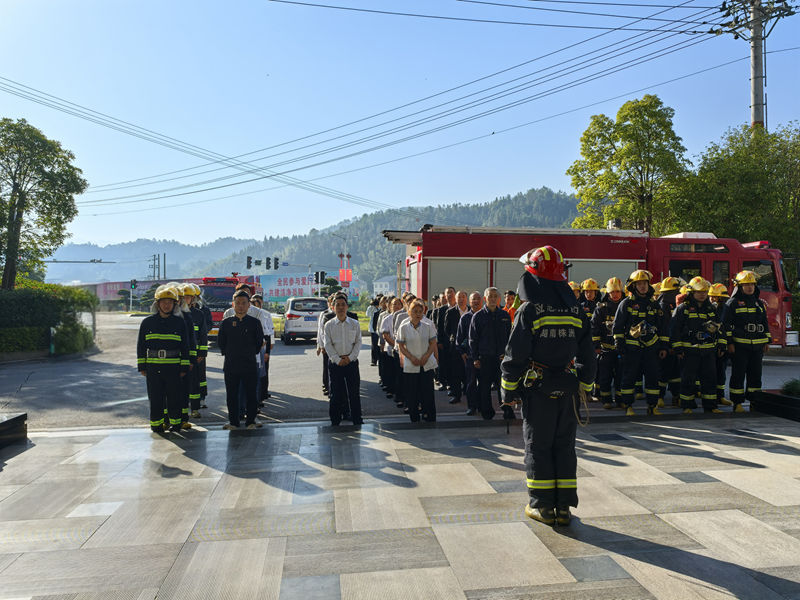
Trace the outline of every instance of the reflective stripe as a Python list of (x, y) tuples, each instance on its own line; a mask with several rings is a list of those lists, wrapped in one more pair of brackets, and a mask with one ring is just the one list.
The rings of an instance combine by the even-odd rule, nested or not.
[(580, 329), (582, 326), (582, 322), (578, 317), (562, 316), (546, 316), (535, 320), (533, 323), (532, 330), (534, 331), (546, 325), (570, 325)]
[(759, 388), (752, 388), (748, 387), (747, 390), (747, 392), (760, 392), (762, 388), (758, 387)]
[(577, 479), (556, 479), (556, 487), (563, 489), (573, 489), (577, 488)]
[(708, 400), (715, 400), (717, 397), (717, 395), (715, 394), (702, 394), (702, 398)]
[(694, 395), (692, 394), (693, 395), (680, 394), (680, 399), (683, 400), (690, 401), (694, 399)]
[(189, 409), (188, 407), (184, 407), (181, 412), (184, 414), (188, 414), (189, 413)]
[(602, 338), (599, 336), (592, 336), (592, 341), (597, 342), (601, 341)]
[(716, 386), (718, 390), (723, 390), (725, 389), (725, 385), (724, 384), (722, 385), (718, 385)]
[(620, 392), (622, 394), (632, 394), (634, 391), (633, 387), (629, 389), (621, 389)]
[(527, 487), (530, 489), (554, 489), (556, 486), (556, 480), (543, 480), (527, 479)]
[(164, 420), (163, 418), (156, 421), (151, 420), (150, 422), (150, 426), (153, 427), (160, 426), (164, 424)]
[(137, 363), (140, 364), (145, 364), (146, 362), (146, 358), (137, 358)]
[(190, 363), (188, 359), (186, 360), (180, 360), (180, 364), (183, 366), (189, 366)]
[(195, 350), (190, 350), (189, 353), (190, 356), (197, 356), (197, 351)]
[(194, 331), (199, 331), (199, 327), (196, 325), (194, 325)]
[(659, 390), (657, 389), (647, 389), (646, 387), (645, 392), (647, 394), (659, 394)]
[(544, 255), (545, 259), (549, 261), (550, 260), (550, 256), (549, 252), (546, 247), (541, 247), (540, 249)]
[(743, 388), (740, 389), (736, 388), (730, 388), (730, 393), (735, 394), (743, 394), (745, 393), (745, 389)]
[(593, 389), (593, 383), (588, 383), (580, 382), (580, 389), (587, 392), (591, 392)]
[(145, 337), (146, 340), (160, 340), (181, 341), (181, 336), (177, 334), (166, 334), (152, 333), (148, 333)]
[(620, 333), (618, 333), (613, 335), (614, 339), (622, 339), (624, 336), (624, 334)]
[(603, 397), (609, 397), (611, 396), (611, 392), (609, 391), (600, 391), (600, 396)]
[(145, 359), (147, 364), (178, 364), (182, 361), (178, 357), (172, 358), (163, 358), (149, 357)]
[(754, 313), (758, 312), (758, 308), (754, 307), (740, 307), (742, 308), (737, 308), (735, 309), (735, 313)]
[(743, 338), (733, 337), (733, 342), (745, 344), (757, 345), (769, 343), (769, 338), (763, 338), (749, 339)]
[(511, 382), (506, 380), (507, 379), (502, 378), (501, 381), (501, 387), (506, 390), (513, 391), (517, 389), (519, 384), (519, 380), (515, 382)]
[(181, 424), (181, 420), (180, 418), (174, 419), (170, 418), (169, 421), (171, 425), (179, 425)]
[(201, 386), (199, 387), (207, 387), (207, 381), (201, 381), (199, 385)]
[(202, 396), (198, 393), (196, 394), (189, 394), (189, 398), (192, 399), (198, 399)]
[(208, 346), (206, 345), (201, 345), (197, 347), (199, 348), (197, 349), (206, 351), (208, 350)]

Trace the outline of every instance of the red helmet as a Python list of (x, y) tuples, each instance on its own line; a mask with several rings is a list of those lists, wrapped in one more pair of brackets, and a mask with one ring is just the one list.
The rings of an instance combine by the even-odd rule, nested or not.
[(547, 245), (542, 247), (533, 249), (527, 252), (520, 257), (520, 261), (524, 264), (527, 271), (536, 276), (546, 279), (558, 281), (567, 281), (567, 266), (560, 251), (551, 246)]

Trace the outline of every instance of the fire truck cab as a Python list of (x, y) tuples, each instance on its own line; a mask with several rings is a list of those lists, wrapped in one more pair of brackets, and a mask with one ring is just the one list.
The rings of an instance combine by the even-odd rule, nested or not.
[[(418, 231), (387, 230), (382, 233), (390, 242), (406, 245), (406, 259), (399, 267), (398, 280), (400, 291), (407, 290), (423, 298), (429, 298), (450, 286), (467, 291), (482, 291), (490, 285), (502, 291), (515, 289), (523, 268), (518, 259), (523, 253), (533, 248), (549, 244), (559, 249), (570, 264), (569, 278), (577, 282), (592, 277), (602, 284), (613, 275), (625, 281), (632, 271), (643, 267), (654, 274), (654, 282), (670, 275), (688, 280), (699, 274), (713, 283), (723, 283), (732, 292), (732, 278), (742, 269), (753, 270), (758, 276), (760, 296), (767, 306), (769, 324), (775, 345), (786, 346), (786, 332), (792, 329), (791, 314), (791, 294), (788, 289), (780, 250), (770, 247), (768, 240), (742, 244), (734, 239), (717, 238), (713, 233), (685, 232), (659, 238), (650, 237), (646, 232), (614, 229), (598, 230), (470, 227), (445, 227), (426, 225)], [(796, 340), (796, 334), (790, 334), (790, 340)]]
[(256, 281), (254, 276), (238, 276), (234, 277), (204, 277), (200, 283), (202, 302), (210, 309), (212, 316), (212, 327), (208, 334), (209, 342), (216, 341), (219, 325), (222, 320), (224, 312), (232, 306), (232, 299), (236, 286), (240, 283), (246, 283), (255, 288), (256, 293), (263, 293), (260, 284)]

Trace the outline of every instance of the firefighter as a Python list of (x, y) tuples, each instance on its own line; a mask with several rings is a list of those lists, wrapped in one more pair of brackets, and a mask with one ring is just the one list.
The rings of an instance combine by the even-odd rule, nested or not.
[[(667, 389), (671, 393), (673, 407), (679, 405), (680, 385), (681, 379), (680, 360), (671, 347), (666, 356), (660, 362), (659, 389), (659, 397), (657, 405), (659, 408), (664, 407)], [(664, 313), (666, 331), (669, 331), (669, 324), (674, 311), (677, 306), (676, 299), (679, 292), (680, 282), (676, 277), (668, 276), (661, 282), (660, 287), (661, 292), (658, 301)]]
[(598, 302), (599, 286), (596, 280), (589, 278), (580, 283), (581, 294), (579, 298), (579, 304), (586, 314), (588, 320), (590, 320)]
[(596, 362), (591, 339), (590, 326), (567, 282), (565, 262), (560, 252), (549, 245), (526, 252), (519, 260), (526, 266), (518, 285), (518, 295), (524, 303), (518, 308), (501, 367), (501, 390), (504, 406), (522, 402), (523, 430), (529, 502), (525, 507), (525, 516), (547, 524), (568, 525), (571, 517), (570, 508), (578, 505), (576, 473), (577, 463), (575, 447), (578, 397), (585, 403), (595, 377)]
[[(595, 309), (591, 319), (592, 340), (598, 357), (597, 383), (600, 399), (605, 409), (612, 409), (615, 404), (619, 407), (623, 407), (620, 393), (621, 383), (621, 365), (620, 354), (616, 348), (613, 335), (613, 325), (615, 316), (623, 294), (623, 286), (621, 280), (616, 277), (612, 277), (607, 282), (605, 287), (606, 291)], [(611, 393), (613, 380), (616, 399)]]
[(613, 333), (617, 350), (623, 355), (622, 398), (628, 416), (634, 416), (635, 412), (632, 406), (637, 379), (643, 374), (648, 415), (662, 415), (657, 406), (659, 391), (658, 387), (659, 361), (665, 357), (668, 339), (664, 323), (664, 313), (660, 306), (652, 299), (653, 289), (650, 283), (653, 274), (645, 270), (637, 270), (632, 273), (628, 281), (627, 288), (630, 296), (621, 301), (614, 319)]
[(576, 299), (580, 299), (581, 293), (581, 288), (579, 284), (573, 281), (569, 281), (568, 284), (570, 288), (573, 292), (575, 296)]
[(181, 416), (182, 418), (181, 429), (191, 429), (192, 425), (189, 421), (190, 405), (192, 395), (193, 381), (197, 363), (197, 337), (194, 330), (194, 321), (191, 315), (189, 306), (185, 303), (183, 291), (184, 286), (176, 282), (171, 282), (165, 285), (174, 290), (178, 297), (179, 309), (181, 315), (184, 320), (187, 331), (189, 346), (189, 357), (190, 363), (189, 372), (182, 380), (182, 397)]
[(184, 380), (188, 380), (189, 386), (190, 418), (201, 418), (200, 409), (201, 400), (200, 381), (201, 367), (205, 365), (208, 349), (208, 343), (205, 317), (203, 313), (195, 304), (199, 287), (191, 283), (182, 285), (183, 304), (188, 307), (190, 316), (193, 322), (192, 327), (196, 343), (196, 359), (195, 366)]
[[(206, 340), (205, 349), (207, 354), (209, 343), (208, 334), (213, 326), (213, 321), (211, 311), (202, 299), (202, 290), (197, 284), (193, 284), (195, 295), (195, 305), (202, 313), (204, 317), (204, 324), (206, 332)], [(202, 409), (208, 408), (205, 399), (207, 396), (207, 377), (206, 370), (207, 360), (203, 360), (198, 366), (198, 375), (201, 398), (199, 407)]]
[[(733, 403), (735, 412), (745, 412), (742, 403), (745, 399), (752, 400), (761, 389), (762, 367), (763, 354), (768, 351), (768, 346), (772, 339), (768, 325), (765, 303), (759, 298), (760, 292), (756, 283), (757, 277), (753, 271), (743, 270), (736, 275), (734, 281), (735, 286), (730, 298), (726, 303), (723, 313), (723, 328), (727, 337), (729, 353), (732, 365), (729, 385), (730, 399)], [(745, 377), (748, 383), (745, 388)]]
[(675, 310), (670, 326), (670, 343), (677, 356), (681, 358), (683, 362), (681, 377), (680, 399), (684, 414), (691, 414), (696, 407), (695, 397), (698, 379), (700, 384), (700, 391), (704, 412), (721, 413), (717, 406), (716, 381), (716, 357), (724, 353), (725, 339), (720, 333), (721, 327), (720, 316), (708, 297), (711, 284), (700, 276), (696, 276), (688, 284), (689, 290), (687, 297)]
[(155, 291), (155, 300), (151, 308), (152, 314), (144, 319), (140, 326), (137, 344), (137, 366), (140, 373), (147, 378), (147, 393), (150, 404), (150, 427), (155, 432), (161, 432), (167, 429), (166, 412), (170, 431), (179, 431), (181, 427), (182, 387), (182, 380), (189, 371), (189, 343), (188, 332), (178, 306), (178, 293), (172, 288), (161, 286)]
[[(726, 372), (729, 359), (726, 346), (723, 356), (718, 356), (716, 363), (716, 379), (717, 401), (718, 405), (725, 406), (731, 406), (732, 402), (725, 397), (726, 377)], [(726, 286), (721, 283), (716, 283), (711, 286), (709, 293), (710, 300), (717, 310), (718, 315), (722, 315), (726, 300), (730, 297)]]

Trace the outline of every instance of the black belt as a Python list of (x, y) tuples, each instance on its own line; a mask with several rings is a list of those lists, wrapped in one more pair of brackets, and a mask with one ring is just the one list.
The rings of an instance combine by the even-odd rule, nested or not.
[(173, 358), (181, 356), (181, 350), (155, 350), (147, 349), (147, 358)]

